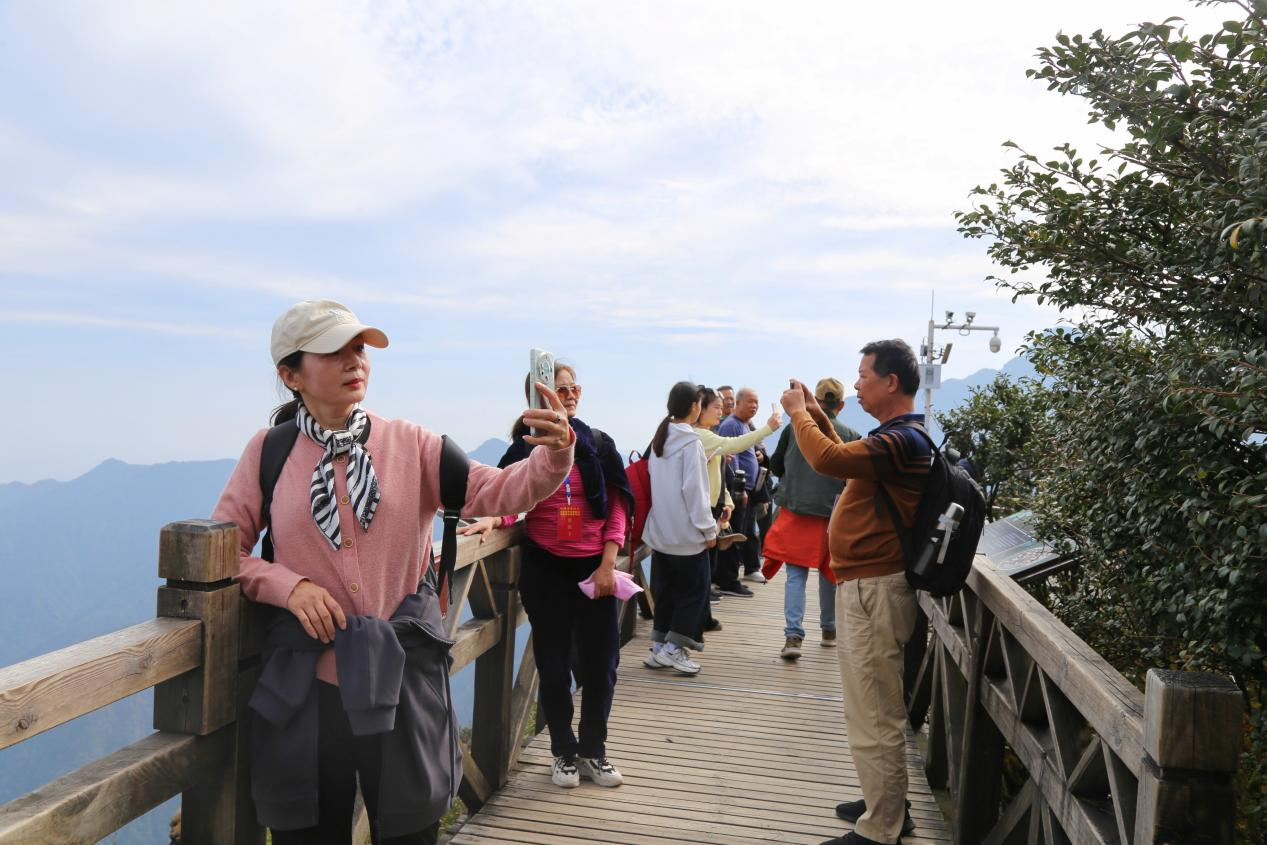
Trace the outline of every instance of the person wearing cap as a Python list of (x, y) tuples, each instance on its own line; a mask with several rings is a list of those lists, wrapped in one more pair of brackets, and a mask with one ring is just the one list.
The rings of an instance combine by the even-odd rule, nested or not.
[[(387, 744), (397, 733), (353, 736), (340, 692), (335, 641), (352, 619), (388, 620), (417, 589), (431, 561), (432, 525), (440, 503), (439, 472), (442, 437), (410, 421), (384, 418), (362, 408), (371, 371), (368, 347), (387, 348), (389, 339), (381, 329), (361, 323), (348, 307), (330, 300), (311, 300), (292, 305), (272, 326), (271, 361), (292, 399), (273, 411), (273, 425), (295, 425), (299, 431), (274, 487), (270, 525), (263, 525), (260, 463), (266, 428), (250, 438), (215, 508), (213, 519), (237, 524), (240, 532), (240, 584), (247, 599), (289, 611), (309, 638), (325, 646), (316, 659), (308, 696), (317, 698), (316, 771), (293, 771), (296, 798), (287, 824), (260, 819), (272, 827), (273, 844), (350, 841), (354, 798), (359, 779), (375, 841), (388, 845), (412, 845), (436, 842), (436, 822), (418, 830), (397, 830), (405, 811), (385, 826), (379, 815), (378, 791), (393, 782), (387, 761), (401, 759)], [(464, 512), (505, 513), (525, 510), (552, 493), (568, 475), (573, 459), (573, 437), (557, 394), (542, 387), (551, 408), (524, 412), (537, 433), (530, 441), (545, 448), (534, 450), (528, 460), (502, 470), (471, 462)], [(272, 532), (273, 562), (252, 554), (263, 529)]]
[[(812, 570), (817, 572), (822, 647), (836, 646), (835, 578), (831, 570), (828, 546), (828, 523), (836, 500), (844, 489), (845, 482), (817, 473), (804, 458), (790, 427), (785, 429), (770, 460), (772, 473), (781, 479), (774, 496), (779, 509), (764, 545), (763, 575), (771, 579), (784, 564), (788, 565), (784, 591), (785, 641), (780, 656), (789, 661), (799, 659), (806, 634), (803, 626), (807, 581)], [(827, 376), (816, 384), (815, 397), (843, 443), (858, 440), (860, 435), (837, 418), (844, 405), (844, 386), (839, 380)]]

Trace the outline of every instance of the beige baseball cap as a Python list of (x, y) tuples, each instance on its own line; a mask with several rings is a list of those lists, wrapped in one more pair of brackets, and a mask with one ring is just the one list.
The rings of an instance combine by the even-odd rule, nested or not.
[(844, 398), (844, 385), (838, 380), (831, 377), (820, 379), (817, 384), (815, 390), (815, 398), (821, 401), (827, 400), (829, 396), (833, 397), (833, 401), (838, 402)]
[(295, 304), (279, 317), (273, 326), (271, 338), (271, 354), (275, 365), (290, 354), (299, 351), (318, 353), (336, 352), (358, 335), (364, 334), (364, 343), (379, 348), (388, 347), (388, 338), (380, 329), (362, 324), (351, 310), (340, 303), (330, 300), (310, 300)]

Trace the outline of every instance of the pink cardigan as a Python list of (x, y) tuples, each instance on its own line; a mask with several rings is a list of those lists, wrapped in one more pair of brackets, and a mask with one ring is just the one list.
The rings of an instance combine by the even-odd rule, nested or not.
[[(306, 578), (329, 591), (347, 615), (371, 615), (386, 620), (406, 595), (413, 593), (430, 560), (433, 520), (440, 505), (438, 468), (441, 437), (409, 421), (384, 419), (370, 412), (371, 430), (367, 444), (383, 496), (368, 532), (362, 530), (346, 500), (346, 462), (336, 463), (335, 482), (344, 547), (333, 549), (310, 515), (309, 483), (323, 448), (300, 434), (277, 482), (271, 508), (276, 562), (272, 564), (251, 554), (263, 529), (260, 519), (261, 497), (258, 476), (264, 429), (250, 439), (214, 510), (213, 519), (235, 523), (240, 529), (241, 551), (240, 581), (245, 595), (251, 600), (283, 607), (296, 584)], [(472, 461), (464, 512), (472, 515), (513, 513), (529, 509), (558, 489), (572, 466), (574, 446), (564, 450), (534, 449), (529, 458), (501, 471)], [(323, 681), (336, 682), (332, 647), (320, 659), (317, 674)]]

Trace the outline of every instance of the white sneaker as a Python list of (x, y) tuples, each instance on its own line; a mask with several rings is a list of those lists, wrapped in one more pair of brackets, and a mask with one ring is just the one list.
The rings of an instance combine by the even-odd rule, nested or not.
[(574, 788), (579, 786), (580, 778), (577, 766), (574, 758), (562, 757), (555, 757), (552, 769), (551, 780), (557, 786), (564, 788)]
[(662, 649), (655, 657), (661, 666), (674, 668), (682, 674), (691, 675), (698, 674), (701, 668), (699, 664), (690, 659), (688, 652), (685, 648), (679, 648), (671, 652), (667, 649)]
[(646, 668), (656, 669), (665, 668), (668, 664), (660, 662), (657, 657), (660, 652), (652, 648), (644, 659), (643, 664)]
[(578, 757), (576, 761), (580, 774), (592, 780), (595, 784), (605, 787), (617, 787), (623, 783), (623, 778), (619, 771), (604, 757), (596, 758), (590, 758)]
[(758, 570), (744, 575), (742, 576), (742, 580), (758, 583), (766, 583), (768, 579)]

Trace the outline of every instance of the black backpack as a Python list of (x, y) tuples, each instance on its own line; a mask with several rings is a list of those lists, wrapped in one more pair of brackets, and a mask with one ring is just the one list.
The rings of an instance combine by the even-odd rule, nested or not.
[[(971, 569), (984, 523), (985, 499), (980, 487), (962, 467), (949, 461), (921, 423), (904, 421), (900, 425), (914, 430), (926, 440), (933, 453), (933, 463), (923, 488), (913, 524), (909, 529), (905, 528), (895, 503), (882, 484), (877, 484), (876, 503), (883, 502), (899, 536), (906, 565), (906, 577), (911, 586), (938, 598), (953, 595), (961, 589)], [(922, 577), (916, 572), (915, 565), (938, 530), (938, 521), (952, 501), (963, 507), (963, 513), (950, 539), (943, 564), (931, 566)]]
[[(466, 499), (469, 470), (469, 458), (457, 443), (446, 435), (442, 437), (440, 467), (440, 494), (444, 511), (440, 567), (438, 576), (434, 564), (427, 573), (437, 596), (442, 595), (445, 584), (451, 579), (456, 559), (456, 531), (461, 511)], [(273, 426), (266, 434), (262, 449), (259, 473), (259, 481), (262, 494), (262, 522), (267, 527), (262, 546), (262, 558), (272, 563), (274, 556), (271, 523), (271, 504), (276, 483), (299, 433), (298, 427), (292, 420)]]

